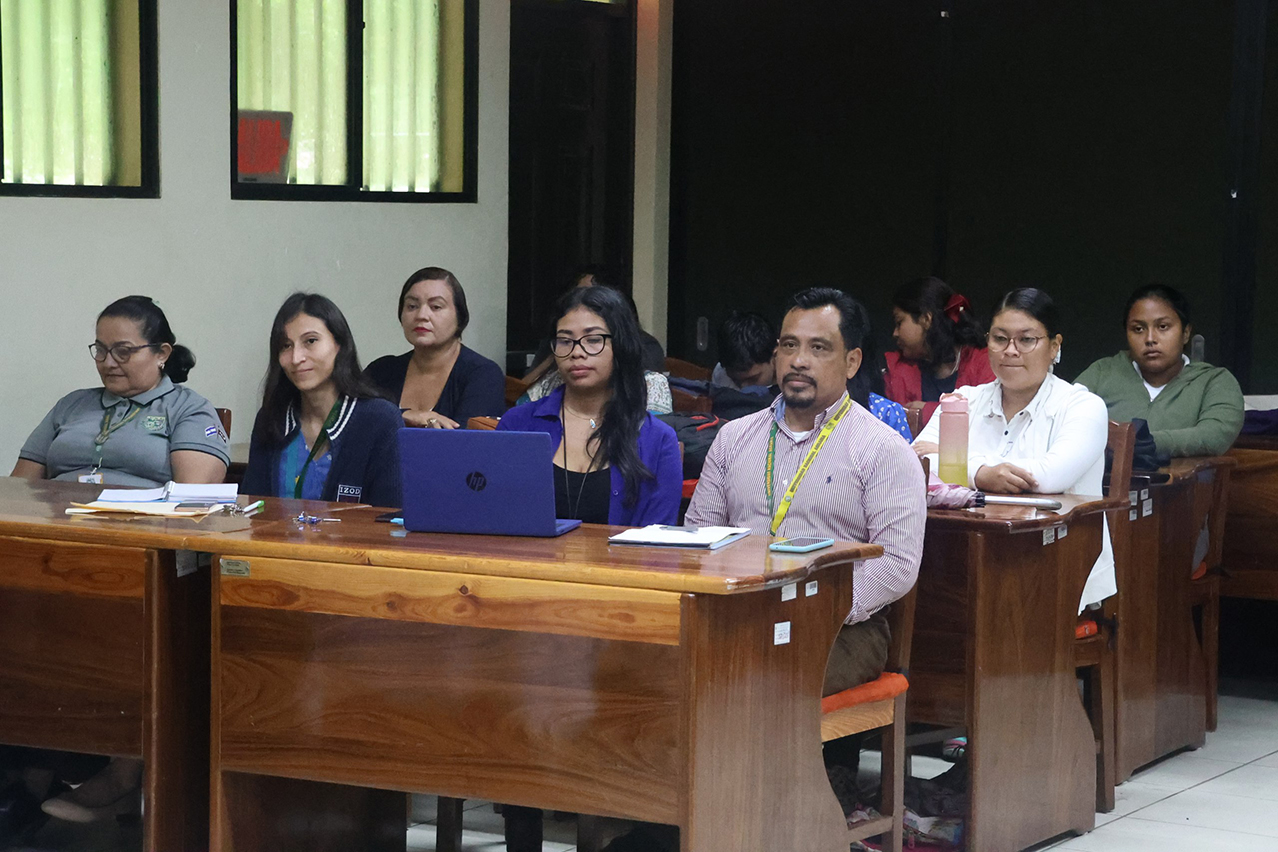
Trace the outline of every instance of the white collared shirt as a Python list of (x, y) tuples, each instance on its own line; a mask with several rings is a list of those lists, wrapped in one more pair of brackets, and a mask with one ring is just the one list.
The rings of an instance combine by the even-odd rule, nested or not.
[[(955, 391), (969, 400), (968, 485), (974, 488), (976, 472), (983, 466), (1010, 463), (1031, 472), (1040, 492), (1102, 496), (1105, 453), (1108, 437), (1108, 413), (1104, 401), (1081, 385), (1073, 385), (1049, 373), (1032, 401), (1009, 421), (1003, 415), (1001, 381), (959, 388)], [(1112, 550), (1106, 526), (1100, 555), (1093, 567), (1082, 596), (1082, 606), (1103, 600), (1116, 592)], [(940, 416), (933, 416), (915, 441), (939, 443)], [(936, 455), (932, 455), (932, 470), (938, 469)]]

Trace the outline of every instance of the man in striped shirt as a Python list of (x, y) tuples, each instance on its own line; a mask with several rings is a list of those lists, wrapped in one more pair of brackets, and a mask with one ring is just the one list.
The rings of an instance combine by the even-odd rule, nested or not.
[[(769, 409), (725, 424), (713, 443), (686, 516), (686, 524), (739, 526), (784, 537), (815, 536), (874, 543), (883, 547), (883, 556), (862, 563), (854, 570), (852, 607), (829, 659), (823, 694), (827, 695), (875, 679), (885, 666), (889, 637), (884, 608), (907, 593), (916, 581), (922, 549), (926, 516), (925, 484), (919, 460), (898, 433), (849, 399), (845, 386), (861, 366), (861, 346), (865, 333), (853, 300), (840, 290), (813, 287), (796, 295), (785, 317), (775, 355), (776, 376), (780, 378), (781, 394)], [(771, 529), (777, 510), (824, 427), (838, 419), (793, 494), (789, 509), (776, 530)], [(772, 487), (768, 489), (768, 457), (772, 458)]]

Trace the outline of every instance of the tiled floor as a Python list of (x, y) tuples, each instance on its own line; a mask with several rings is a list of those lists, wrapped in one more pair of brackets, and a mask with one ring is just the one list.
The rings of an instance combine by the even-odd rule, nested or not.
[[(1097, 828), (1084, 836), (1057, 839), (1032, 850), (1038, 852), (1053, 849), (1093, 852), (1278, 852), (1278, 684), (1224, 683), (1221, 690), (1219, 730), (1209, 735), (1204, 749), (1177, 754), (1140, 771), (1116, 790), (1117, 807), (1111, 814), (1097, 814)], [(131, 852), (140, 848), (140, 833), (136, 825), (120, 827), (113, 822), (87, 826), (75, 826), (51, 822), (23, 852)], [(487, 802), (469, 801), (465, 805), (463, 852), (503, 852), (502, 819)], [(413, 822), (407, 837), (410, 852), (432, 852), (435, 848), (435, 799), (428, 796), (414, 797)], [(577, 826), (573, 820), (559, 821), (546, 817), (544, 852), (575, 852)], [(948, 762), (918, 757), (914, 762), (915, 775), (932, 776), (949, 767)], [(862, 763), (863, 770), (873, 766), (875, 756), (868, 752)], [(609, 822), (615, 832), (624, 826)]]

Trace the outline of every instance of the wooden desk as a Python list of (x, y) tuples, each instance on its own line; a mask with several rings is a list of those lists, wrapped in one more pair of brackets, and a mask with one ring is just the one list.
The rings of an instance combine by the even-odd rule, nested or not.
[(1094, 827), (1096, 765), (1093, 732), (1079, 697), (1073, 657), (1078, 604), (1087, 577), (1101, 549), (1102, 513), (1121, 502), (1063, 494), (1060, 513), (992, 506), (977, 510), (930, 510), (919, 582), (907, 710), (909, 720), (968, 729), (969, 802), (967, 848), (984, 852), (1015, 852), (1067, 831), (1084, 832)]
[(1130, 553), (1121, 544), (1115, 555), (1118, 577), (1116, 672), (1116, 752), (1117, 780), (1127, 780), (1135, 769), (1182, 748), (1202, 747), (1207, 729), (1208, 691), (1206, 653), (1194, 623), (1190, 576), (1195, 548), (1205, 522), (1211, 534), (1206, 562), (1213, 568), (1220, 563), (1223, 516), (1219, 503), (1233, 463), (1222, 457), (1176, 459), (1163, 471), (1169, 478), (1167, 482), (1137, 489), (1134, 521), (1129, 517)]
[(1222, 564), (1225, 570), (1221, 580), (1221, 592), (1223, 596), (1278, 601), (1278, 436), (1242, 436), (1228, 455), (1238, 463), (1231, 475)]
[[(848, 544), (806, 555), (769, 554), (764, 537), (750, 538), (714, 553), (607, 546), (609, 528), (587, 526), (558, 540), (413, 534), (372, 521), (375, 510), (349, 510), (341, 522), (308, 529), (277, 522), (220, 538), (213, 604), (212, 850), (404, 849), (405, 812), (402, 791), (426, 792), (679, 825), (685, 852), (846, 851), (846, 826), (822, 765), (819, 702), (828, 652), (851, 603), (853, 563), (882, 553), (876, 546)], [(776, 625), (789, 624), (790, 643), (775, 644)], [(782, 587), (798, 582), (793, 599)]]
[(208, 599), (211, 575), (207, 568), (178, 576), (177, 552), (212, 534), (248, 526), (242, 519), (210, 518), (198, 524), (189, 520), (108, 520), (64, 515), (68, 503), (96, 498), (99, 486), (0, 478), (0, 741), (9, 744), (144, 759), (144, 849), (160, 852), (204, 849), (207, 842), (207, 665), (209, 649)]

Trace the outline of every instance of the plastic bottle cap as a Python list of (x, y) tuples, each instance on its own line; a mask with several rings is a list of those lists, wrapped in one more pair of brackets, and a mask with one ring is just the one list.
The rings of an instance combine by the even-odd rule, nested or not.
[(968, 402), (966, 398), (960, 395), (948, 395), (940, 400), (941, 413), (968, 413)]

